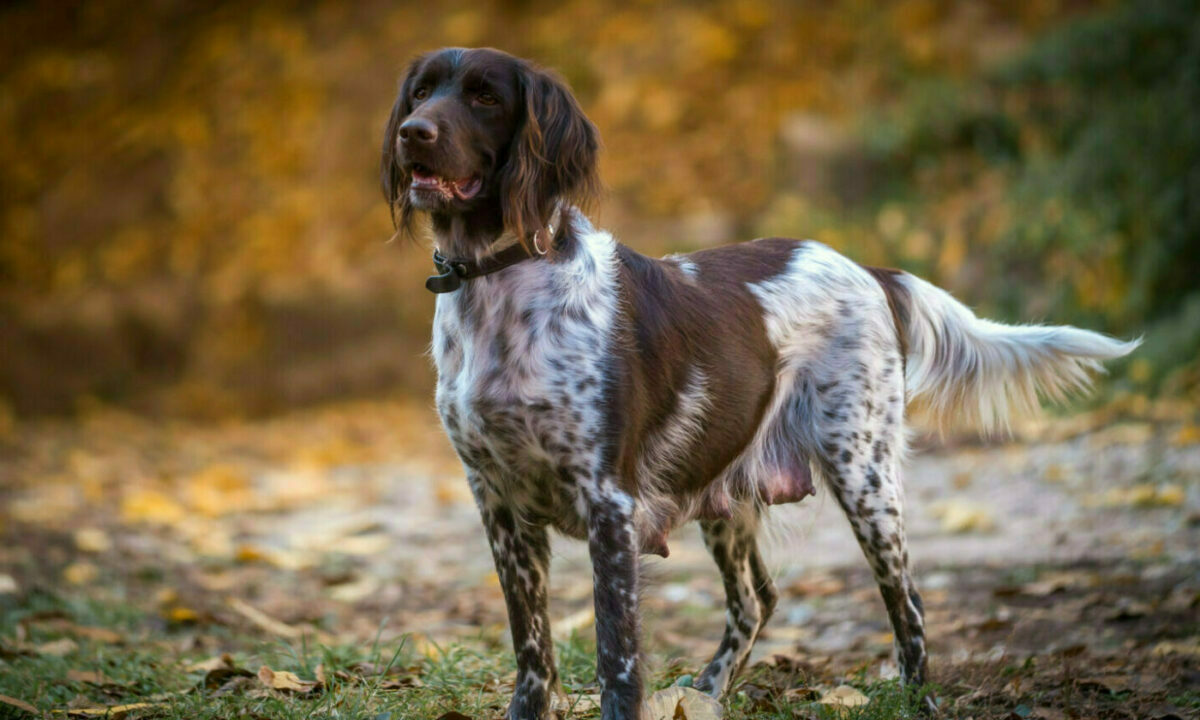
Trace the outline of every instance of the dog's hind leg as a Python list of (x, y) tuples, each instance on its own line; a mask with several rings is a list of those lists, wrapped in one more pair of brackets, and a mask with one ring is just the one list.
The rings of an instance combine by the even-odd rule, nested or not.
[(900, 462), (904, 446), (902, 393), (885, 393), (867, 401), (835, 404), (824, 416), (828, 423), (822, 442), (822, 471), (835, 497), (849, 519), (855, 535), (871, 567), (885, 604), (893, 630), (895, 648), (903, 682), (919, 686), (927, 681), (927, 659), (922, 601), (910, 575), (904, 525)]
[(757, 545), (756, 534), (758, 523), (757, 513), (745, 512), (727, 520), (702, 520), (700, 524), (705, 542), (721, 573), (726, 596), (727, 613), (724, 636), (713, 658), (695, 681), (695, 688), (716, 697), (723, 695), (747, 660), (757, 636), (775, 607), (777, 596), (771, 577), (767, 571)]

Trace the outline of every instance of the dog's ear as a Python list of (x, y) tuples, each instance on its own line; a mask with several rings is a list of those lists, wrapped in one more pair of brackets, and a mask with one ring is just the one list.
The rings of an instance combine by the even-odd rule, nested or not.
[(545, 225), (559, 197), (583, 204), (594, 197), (598, 189), (596, 158), (599, 147), (598, 133), (564, 82), (552, 73), (527, 66), (520, 77), (524, 98), (524, 116), (510, 146), (501, 181), (501, 197), (505, 226), (524, 242), (528, 233), (536, 231)]
[(413, 59), (408, 67), (385, 127), (381, 154), (380, 175), (381, 187), (385, 198), (388, 203), (393, 225), (399, 232), (411, 235), (411, 226), (413, 211), (408, 191), (412, 179), (404, 170), (399, 161), (396, 144), (400, 125), (412, 111), (411, 99), (413, 83), (424, 56)]

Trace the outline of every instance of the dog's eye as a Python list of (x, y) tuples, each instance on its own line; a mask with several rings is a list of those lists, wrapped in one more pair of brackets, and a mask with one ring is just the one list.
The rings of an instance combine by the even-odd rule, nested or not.
[(417, 100), (422, 100), (427, 98), (429, 94), (428, 88), (422, 86), (415, 89), (413, 93), (413, 98)]
[(487, 106), (493, 106), (499, 104), (499, 99), (496, 95), (485, 92), (477, 95), (476, 100), (481, 104)]

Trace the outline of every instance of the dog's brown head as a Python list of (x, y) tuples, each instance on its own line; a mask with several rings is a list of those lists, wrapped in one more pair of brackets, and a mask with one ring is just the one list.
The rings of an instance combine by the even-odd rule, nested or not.
[(387, 124), (382, 147), (381, 182), (397, 228), (410, 231), (414, 210), (432, 212), (435, 224), (460, 214), (488, 227), (509, 229), (522, 239), (545, 224), (558, 197), (582, 202), (595, 193), (598, 134), (564, 83), (548, 72), (498, 50), (449, 48), (418, 57), (409, 67)]

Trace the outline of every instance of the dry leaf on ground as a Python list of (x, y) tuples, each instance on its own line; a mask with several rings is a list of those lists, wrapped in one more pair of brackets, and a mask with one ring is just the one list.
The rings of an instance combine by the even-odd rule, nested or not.
[(184, 668), (186, 672), (208, 672), (223, 668), (227, 669), (235, 667), (232, 656), (228, 653), (225, 653), (211, 658), (186, 665)]
[(74, 533), (74, 540), (77, 548), (82, 552), (97, 553), (102, 553), (108, 551), (112, 546), (110, 538), (103, 530), (96, 528), (81, 528)]
[(645, 702), (647, 720), (717, 720), (723, 716), (723, 709), (720, 703), (711, 697), (691, 688), (675, 686), (654, 693)]
[(123, 720), (130, 712), (151, 709), (162, 705), (155, 703), (142, 702), (129, 704), (113, 706), (84, 707), (67, 709), (67, 716), (74, 718), (91, 718), (96, 717), (108, 720)]
[(35, 716), (40, 715), (39, 711), (32, 705), (22, 700), (5, 695), (0, 695), (0, 704), (12, 708), (28, 713)]
[(846, 685), (842, 685), (835, 688), (824, 695), (817, 702), (820, 704), (843, 708), (859, 707), (868, 704), (869, 698), (861, 692), (850, 686)]
[(79, 682), (100, 685), (110, 684), (111, 681), (99, 672), (93, 671), (69, 670), (67, 673), (67, 679), (73, 682)]
[(257, 676), (264, 685), (271, 689), (305, 694), (317, 690), (321, 685), (314, 681), (303, 680), (293, 673), (286, 671), (276, 671), (264, 665), (259, 670)]
[(39, 645), (34, 648), (37, 653), (43, 655), (59, 656), (60, 657), (67, 655), (77, 650), (78, 646), (76, 642), (68, 638), (62, 638), (57, 640), (52, 641)]
[(242, 600), (232, 596), (228, 602), (229, 607), (244, 617), (259, 628), (272, 634), (287, 638), (300, 638), (307, 632), (303, 629), (294, 627), (273, 618)]
[(956, 534), (972, 532), (989, 532), (995, 529), (995, 521), (987, 509), (962, 500), (945, 500), (935, 503), (930, 509), (930, 513), (941, 521), (941, 528), (944, 532)]

